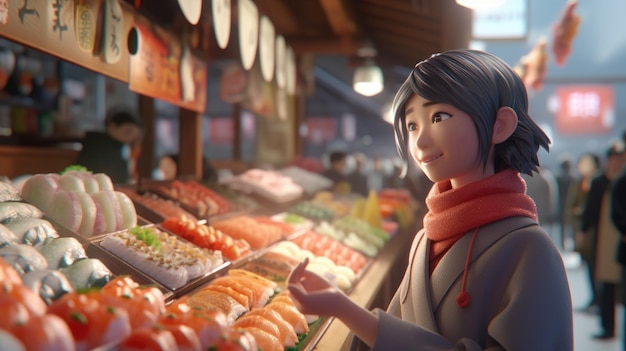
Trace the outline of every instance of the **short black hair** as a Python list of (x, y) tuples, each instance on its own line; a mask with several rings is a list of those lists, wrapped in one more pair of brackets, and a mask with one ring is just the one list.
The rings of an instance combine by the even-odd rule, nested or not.
[(345, 152), (339, 151), (335, 151), (330, 154), (330, 163), (332, 164), (342, 161), (346, 159), (347, 155)]
[(142, 129), (144, 128), (143, 121), (132, 113), (128, 111), (115, 111), (108, 114), (105, 119), (105, 126), (110, 126), (108, 125), (114, 124), (118, 126), (128, 123), (133, 124), (137, 126)]

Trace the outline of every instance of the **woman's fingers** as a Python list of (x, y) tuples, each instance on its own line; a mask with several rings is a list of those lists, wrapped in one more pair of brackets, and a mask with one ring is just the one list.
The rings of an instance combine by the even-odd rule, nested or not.
[(300, 262), (291, 272), (287, 280), (288, 284), (295, 284), (300, 282), (303, 273), (304, 273), (309, 261), (308, 256), (304, 261)]

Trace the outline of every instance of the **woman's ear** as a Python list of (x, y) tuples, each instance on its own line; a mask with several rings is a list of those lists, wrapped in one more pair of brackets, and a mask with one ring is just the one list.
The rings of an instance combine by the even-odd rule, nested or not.
[(496, 119), (494, 125), (491, 143), (495, 145), (495, 144), (499, 144), (505, 141), (513, 134), (517, 127), (518, 120), (516, 112), (512, 108), (508, 107), (501, 107), (497, 112)]

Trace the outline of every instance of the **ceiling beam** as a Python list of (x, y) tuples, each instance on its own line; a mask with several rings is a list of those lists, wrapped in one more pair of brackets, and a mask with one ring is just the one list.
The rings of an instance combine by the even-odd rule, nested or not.
[(316, 54), (323, 55), (330, 54), (351, 55), (356, 54), (357, 51), (361, 46), (362, 39), (349, 39), (345, 37), (338, 38), (336, 37), (316, 37), (316, 38), (297, 36), (286, 36), (285, 38), (296, 54)]
[(300, 31), (299, 25), (294, 15), (288, 6), (286, 1), (266, 0), (254, 0), (261, 14), (267, 15), (270, 19), (275, 28), (277, 33), (287, 35), (297, 33)]
[(319, 0), (328, 21), (335, 34), (342, 36), (352, 36), (359, 33), (359, 29), (354, 18), (355, 17), (343, 2), (342, 0)]

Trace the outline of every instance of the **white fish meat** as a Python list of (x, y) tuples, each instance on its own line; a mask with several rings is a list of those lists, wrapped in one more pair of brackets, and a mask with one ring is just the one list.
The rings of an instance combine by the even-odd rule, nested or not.
[(58, 270), (50, 269), (45, 269), (28, 272), (23, 277), (22, 275), (23, 283), (33, 291), (39, 294), (42, 299), (49, 305), (63, 295), (74, 290), (66, 276)]
[(0, 224), (6, 224), (12, 221), (24, 218), (41, 218), (43, 215), (42, 211), (33, 205), (23, 202), (0, 202)]
[(4, 181), (0, 181), (0, 202), (15, 201), (21, 201), (22, 199), (18, 189), (16, 187), (9, 183)]
[(64, 268), (68, 267), (78, 260), (87, 257), (85, 250), (81, 243), (76, 238), (70, 237), (60, 237), (56, 238), (49, 238), (40, 244), (36, 246), (36, 249), (46, 258), (49, 268), (54, 269)]
[(4, 225), (15, 234), (18, 240), (18, 242), (34, 246), (44, 241), (48, 238), (52, 238), (59, 237), (59, 234), (49, 221), (41, 218), (24, 218), (15, 220)]
[(15, 244), (17, 245), (6, 246), (0, 249), (0, 256), (8, 263), (14, 267), (21, 276), (22, 276), (29, 272), (48, 268), (46, 259), (32, 246), (24, 244)]

